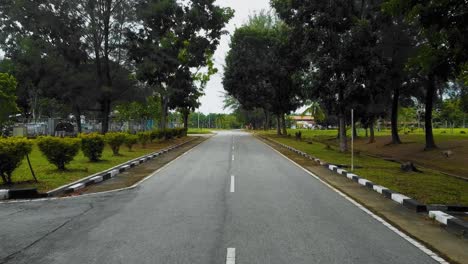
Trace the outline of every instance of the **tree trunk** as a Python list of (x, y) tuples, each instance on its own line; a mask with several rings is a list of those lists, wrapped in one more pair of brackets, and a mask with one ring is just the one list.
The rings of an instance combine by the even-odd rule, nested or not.
[(372, 118), (369, 120), (369, 124), (370, 136), (368, 142), (369, 144), (374, 143), (375, 143), (374, 125), (375, 121), (374, 118)]
[(270, 115), (268, 111), (269, 110), (263, 109), (265, 118), (264, 125), (264, 129), (265, 131), (269, 129), (270, 117)]
[(436, 90), (435, 83), (435, 79), (433, 73), (428, 76), (426, 91), (425, 106), (425, 135), (426, 143), (425, 150), (429, 150), (437, 148), (435, 144), (432, 127), (432, 119), (433, 101), (435, 94)]
[(391, 126), (392, 144), (401, 144), (401, 141), (398, 132), (398, 112), (399, 100), (399, 96), (400, 90), (399, 92), (399, 87), (395, 87), (394, 89), (392, 102), (391, 119)]
[(351, 125), (353, 126), (353, 135), (355, 139), (358, 138), (357, 128), (356, 127), (356, 123), (355, 123)]
[(283, 135), (288, 135), (287, 130), (285, 115), (286, 114), (281, 114), (282, 124), (282, 131)]
[(81, 116), (81, 110), (79, 106), (75, 106), (75, 119), (77, 123), (77, 127), (78, 133), (82, 133)]
[(108, 132), (109, 131), (109, 127), (110, 117), (109, 119), (110, 113), (110, 107), (111, 109), (110, 101), (109, 99), (105, 99), (101, 102), (102, 128), (102, 134), (104, 134)]
[(188, 130), (188, 125), (189, 111), (183, 111), (183, 115), (184, 129), (187, 130)]
[(348, 150), (346, 132), (346, 127), (344, 114), (340, 114), (339, 119), (339, 134), (340, 150), (341, 152), (345, 152)]
[(281, 135), (281, 119), (279, 114), (276, 115), (277, 123), (277, 135)]
[(165, 130), (166, 129), (167, 121), (168, 104), (167, 99), (165, 96), (162, 96), (161, 101), (162, 106), (161, 113), (161, 119), (160, 128), (161, 130)]
[(345, 111), (343, 104), (344, 98), (343, 92), (341, 89), (338, 95), (338, 101), (340, 105), (339, 108), (339, 116), (338, 114), (339, 122), (339, 135), (340, 151), (345, 153), (348, 149), (346, 133)]

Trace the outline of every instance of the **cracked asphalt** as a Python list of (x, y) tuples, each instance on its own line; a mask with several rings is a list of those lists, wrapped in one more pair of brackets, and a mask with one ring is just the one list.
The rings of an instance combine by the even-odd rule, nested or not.
[(436, 263), (433, 259), (314, 178), (247, 133), (237, 132), (221, 132), (193, 149), (173, 162), (135, 189), (117, 192), (45, 201), (0, 204), (0, 263), (201, 263), (226, 263), (226, 250), (231, 249), (237, 263), (305, 263)]

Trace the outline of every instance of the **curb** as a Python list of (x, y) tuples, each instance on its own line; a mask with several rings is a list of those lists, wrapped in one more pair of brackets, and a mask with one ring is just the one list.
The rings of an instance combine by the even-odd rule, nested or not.
[(28, 199), (41, 198), (45, 196), (39, 193), (38, 194), (37, 188), (28, 188), (24, 189), (0, 189), (0, 200), (15, 199), (24, 199), (22, 198)]
[[(311, 160), (332, 171), (349, 179), (382, 195), (386, 198), (390, 199), (408, 209), (417, 213), (427, 212), (429, 217), (435, 220), (447, 228), (451, 232), (464, 237), (464, 238), (468, 238), (468, 222), (464, 221), (442, 211), (449, 211), (464, 212), (468, 211), (468, 206), (444, 205), (429, 205), (423, 204), (412, 198), (391, 190), (383, 186), (377, 185), (366, 179), (340, 168), (336, 165), (330, 164), (297, 149), (269, 138), (261, 137)], [(435, 207), (439, 210), (434, 210)]]
[(0, 189), (0, 200), (17, 199), (30, 199), (57, 196), (61, 194), (69, 194), (91, 185), (99, 183), (110, 179), (123, 172), (150, 160), (154, 159), (159, 156), (182, 146), (195, 140), (197, 138), (191, 138), (191, 139), (179, 144), (168, 147), (159, 151), (142, 156), (136, 158), (103, 171), (94, 174), (74, 182), (62, 186), (43, 194), (38, 193), (36, 188), (32, 189), (20, 189), (16, 190)]

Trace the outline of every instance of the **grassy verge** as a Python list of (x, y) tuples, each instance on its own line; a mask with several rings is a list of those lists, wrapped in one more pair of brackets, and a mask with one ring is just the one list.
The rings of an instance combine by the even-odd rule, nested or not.
[[(390, 130), (376, 131), (375, 143), (369, 145), (363, 129), (357, 132), (359, 136), (355, 141), (354, 148), (358, 151), (381, 157), (389, 158), (402, 161), (411, 161), (420, 166), (462, 177), (468, 178), (468, 166), (466, 166), (468, 154), (468, 135), (461, 132), (468, 132), (468, 129), (452, 129), (447, 129), (434, 129), (434, 135), (436, 144), (438, 149), (428, 151), (424, 151), (425, 139), (424, 131), (416, 129), (412, 132), (406, 134), (402, 132), (399, 134), (403, 144), (395, 145), (389, 144), (391, 141)], [(293, 136), (298, 131), (302, 132), (303, 139), (307, 140), (318, 141), (329, 145), (338, 147), (339, 143), (336, 138), (337, 134), (337, 130), (291, 130), (287, 131)], [(448, 158), (442, 155), (442, 151), (450, 150), (453, 154)], [(268, 133), (272, 134), (275, 132), (271, 131)]]
[[(26, 160), (24, 160), (19, 168), (14, 171), (13, 178), (14, 183), (13, 188), (23, 188), (36, 187), (41, 192), (45, 192), (75, 181), (93, 174), (110, 168), (127, 161), (159, 150), (173, 144), (187, 140), (187, 138), (179, 138), (170, 140), (148, 144), (145, 149), (136, 144), (131, 152), (124, 146), (121, 147), (119, 156), (113, 156), (111, 149), (107, 145), (104, 150), (101, 161), (97, 162), (89, 162), (80, 150), (80, 152), (71, 163), (67, 165), (67, 171), (58, 171), (55, 166), (50, 164), (35, 145), (30, 156), (31, 163), (39, 182), (35, 184)], [(0, 185), (0, 188), (9, 187)]]
[(195, 128), (189, 128), (187, 133), (190, 134), (212, 134), (213, 129), (199, 128), (201, 129)]
[[(399, 163), (390, 162), (379, 158), (375, 158), (363, 155), (359, 155), (355, 157), (355, 164), (363, 167), (355, 170), (355, 173), (375, 183), (386, 187), (414, 198), (424, 203), (431, 204), (459, 204), (468, 205), (468, 182), (445, 175), (429, 169), (423, 169), (423, 173), (405, 173), (401, 171)], [(310, 144), (287, 137), (279, 137), (270, 133), (262, 133), (262, 134), (282, 143), (286, 144), (302, 151), (306, 152), (327, 162), (335, 164), (350, 165), (350, 153), (340, 153), (336, 148), (327, 149), (325, 144), (317, 142)]]

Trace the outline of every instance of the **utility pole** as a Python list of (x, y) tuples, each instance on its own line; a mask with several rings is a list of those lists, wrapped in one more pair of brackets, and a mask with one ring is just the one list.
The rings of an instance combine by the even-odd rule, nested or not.
[(351, 171), (354, 171), (354, 109), (351, 109), (351, 122), (352, 126), (351, 139)]

